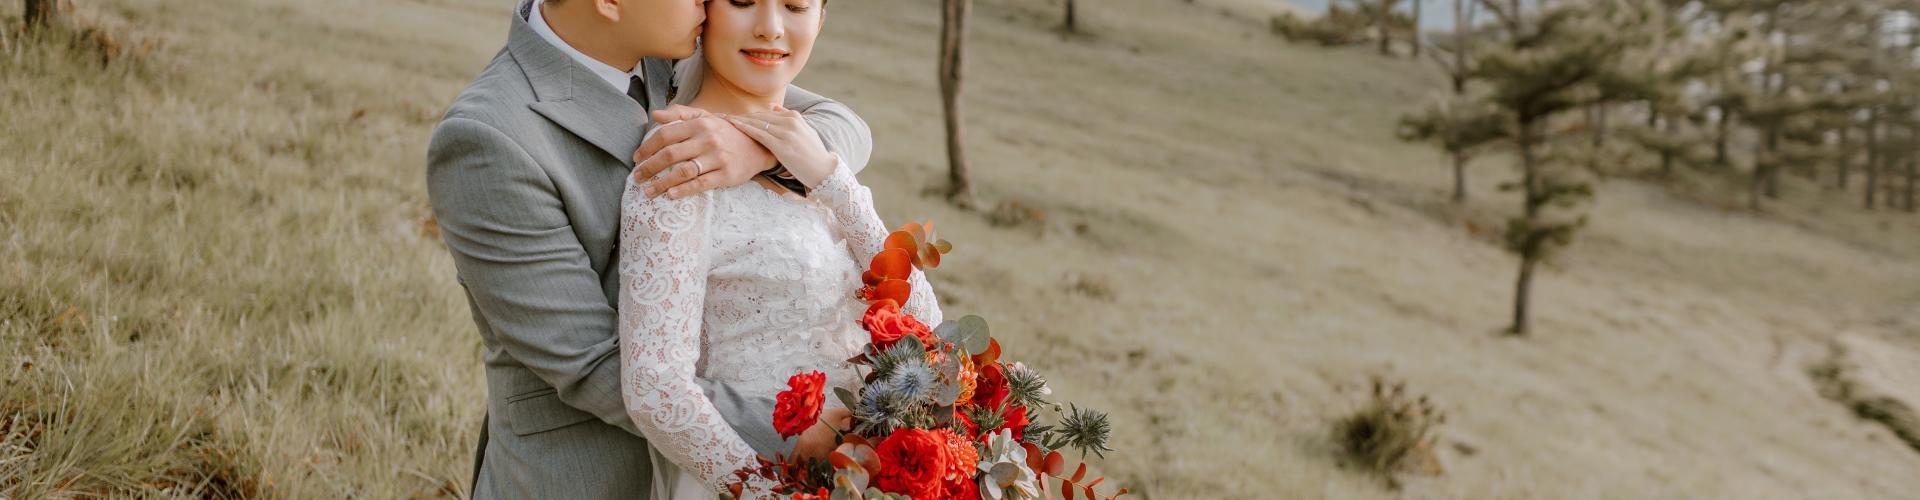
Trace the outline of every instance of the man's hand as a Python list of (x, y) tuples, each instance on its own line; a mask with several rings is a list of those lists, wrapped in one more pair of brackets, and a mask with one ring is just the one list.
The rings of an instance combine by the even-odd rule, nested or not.
[(638, 148), (634, 157), (636, 163), (633, 173), (636, 181), (658, 178), (645, 195), (655, 197), (664, 194), (673, 199), (679, 199), (712, 189), (741, 185), (774, 165), (775, 159), (772, 153), (724, 119), (694, 108), (677, 105), (652, 113), (652, 118), (663, 126)]
[(798, 436), (795, 442), (793, 453), (795, 458), (806, 458), (825, 459), (838, 444), (836, 429), (843, 433), (850, 429), (852, 422), (852, 415), (849, 410), (842, 408), (830, 408), (823, 411), (818, 422)]

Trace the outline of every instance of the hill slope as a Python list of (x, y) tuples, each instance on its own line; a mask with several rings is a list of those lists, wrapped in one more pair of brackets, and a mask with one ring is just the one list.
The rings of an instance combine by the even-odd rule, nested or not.
[[(1369, 374), (1397, 376), (1447, 410), (1445, 476), (1410, 481), (1409, 493), (1446, 498), (1889, 498), (1920, 489), (1920, 454), (1823, 397), (1805, 370), (1829, 340), (1843, 334), (1872, 337), (1891, 350), (1920, 346), (1920, 217), (1856, 212), (1849, 198), (1796, 181), (1766, 216), (1721, 209), (1710, 176), (1681, 191), (1632, 180), (1609, 180), (1573, 250), (1539, 278), (1536, 336), (1501, 338), (1515, 262), (1485, 233), (1516, 203), (1493, 189), (1509, 173), (1497, 159), (1475, 167), (1474, 202), (1459, 208), (1445, 202), (1446, 172), (1430, 149), (1392, 140), (1392, 122), (1439, 84), (1426, 66), (1355, 50), (1287, 46), (1230, 3), (1141, 0), (1083, 2), (1086, 36), (1055, 33), (1057, 4), (983, 0), (977, 5), (966, 94), (969, 141), (984, 199), (1027, 207), (1002, 220), (954, 210), (923, 191), (945, 178), (934, 68), (935, 1), (836, 1), (804, 86), (848, 102), (871, 123), (878, 146), (865, 179), (891, 222), (932, 218), (959, 248), (933, 277), (949, 311), (986, 315), (1011, 350), (1052, 375), (1056, 395), (1112, 411), (1120, 436), (1101, 470), (1148, 498), (1395, 497), (1374, 478), (1343, 468), (1327, 435), (1329, 422), (1358, 405)], [(94, 9), (165, 42), (151, 54), (102, 66), (74, 62), (76, 51), (8, 40), (0, 80), (6, 115), (0, 167), (19, 182), (0, 187), (0, 220), (17, 229), (1, 246), (5, 348), (34, 368), (9, 367), (5, 409), (47, 424), (27, 465), (0, 467), (0, 485), (29, 497), (47, 489), (126, 491), (215, 477), (235, 491), (306, 497), (357, 491), (377, 498), (461, 490), (478, 406), (477, 345), (443, 251), (428, 229), (420, 174), (426, 136), (440, 109), (502, 42), (507, 8), (496, 0), (298, 2), (293, 0), (112, 0)], [(117, 433), (71, 430), (105, 414)]]

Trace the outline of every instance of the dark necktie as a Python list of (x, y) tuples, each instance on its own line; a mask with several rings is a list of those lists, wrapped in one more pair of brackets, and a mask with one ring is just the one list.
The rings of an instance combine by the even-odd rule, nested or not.
[(645, 83), (639, 75), (633, 75), (630, 79), (630, 85), (627, 91), (627, 95), (641, 105), (645, 109), (650, 110), (649, 100), (647, 94)]

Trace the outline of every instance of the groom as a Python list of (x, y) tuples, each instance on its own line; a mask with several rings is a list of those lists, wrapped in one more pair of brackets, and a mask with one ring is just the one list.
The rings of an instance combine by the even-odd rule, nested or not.
[[(672, 77), (671, 61), (692, 55), (704, 15), (704, 0), (523, 0), (512, 18), (507, 45), (456, 99), (435, 131), (428, 152), (427, 183), (432, 204), (483, 342), (488, 397), (474, 481), (474, 498), (633, 498), (648, 495), (649, 449), (623, 408), (616, 320), (619, 204), (628, 175), (650, 176), (677, 164), (659, 182), (676, 186), (678, 195), (743, 184), (756, 176), (781, 174), (771, 154), (725, 121), (687, 108), (667, 108)], [(831, 447), (831, 431), (812, 432), (784, 442), (771, 427), (772, 395), (746, 396), (723, 384), (703, 381), (703, 387), (727, 420), (757, 452), (767, 455)], [(795, 88), (789, 90), (785, 107), (801, 111), (828, 146), (856, 170), (863, 167), (872, 147), (866, 125), (845, 106)], [(656, 121), (672, 123), (641, 145), (649, 110)]]

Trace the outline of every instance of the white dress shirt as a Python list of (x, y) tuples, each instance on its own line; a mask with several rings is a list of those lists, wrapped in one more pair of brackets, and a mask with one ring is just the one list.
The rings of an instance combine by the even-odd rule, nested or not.
[(628, 93), (632, 77), (639, 76), (644, 80), (643, 71), (644, 65), (636, 63), (632, 71), (623, 71), (584, 54), (573, 47), (561, 38), (546, 22), (542, 13), (544, 2), (536, 1), (529, 16), (528, 23), (538, 35), (611, 85), (613, 89), (623, 94)]

